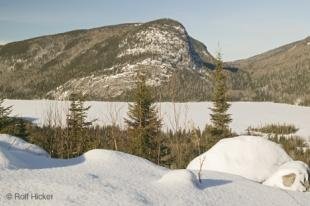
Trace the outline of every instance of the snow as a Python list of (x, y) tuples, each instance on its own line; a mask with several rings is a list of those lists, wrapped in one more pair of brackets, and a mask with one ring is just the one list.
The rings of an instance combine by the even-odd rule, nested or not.
[[(263, 183), (263, 184), (280, 188), (285, 189), (303, 192), (307, 190), (306, 185), (309, 184), (309, 177), (310, 171), (308, 166), (304, 163), (300, 161), (290, 161), (280, 166), (276, 172), (269, 178)], [(291, 186), (285, 186), (283, 183), (282, 177), (290, 174), (295, 174), (296, 178), (294, 182)]]
[(0, 45), (4, 45), (10, 42), (7, 41), (1, 40), (0, 40)]
[(281, 165), (292, 160), (279, 145), (264, 138), (255, 136), (238, 136), (238, 137), (222, 139), (215, 145), (211, 149), (192, 160), (187, 167), (187, 169), (194, 170), (199, 170), (201, 164), (202, 162), (202, 170), (210, 170), (228, 173), (238, 175), (257, 182), (262, 182), (272, 175), (279, 167)]
[[(308, 205), (310, 198), (310, 193), (284, 191), (257, 183), (238, 176), (210, 171), (202, 171), (202, 183), (198, 183), (195, 172), (186, 170), (170, 170), (156, 165), (144, 159), (117, 151), (101, 150), (92, 150), (77, 158), (66, 160), (49, 158), (44, 152), (36, 152), (41, 149), (34, 146), (30, 150), (25, 142), (17, 138), (6, 135), (0, 135), (0, 151), (7, 154), (7, 159), (13, 164), (15, 160), (9, 157), (9, 154), (18, 158), (24, 155), (24, 159), (19, 159), (19, 163), (24, 163), (27, 167), (0, 169), (1, 180), (0, 193), (0, 205), (16, 206), (21, 205), (124, 205), (203, 205), (221, 206), (225, 205), (238, 206), (242, 205), (261, 206), (279, 206)], [(36, 200), (30, 196), (34, 194), (53, 195), (50, 200)], [(27, 200), (21, 200), (14, 196), (18, 194), (31, 194)], [(13, 140), (17, 142), (8, 150), (6, 143)], [(13, 194), (13, 199), (9, 200), (5, 196), (9, 193)], [(21, 151), (18, 155), (17, 148)]]
[(183, 187), (196, 188), (198, 183), (195, 175), (192, 171), (184, 169), (179, 169), (181, 170), (173, 170), (169, 172), (162, 176), (160, 180), (157, 182), (161, 185), (168, 185), (172, 187), (176, 187), (178, 188)]
[(25, 151), (29, 153), (31, 153), (35, 155), (39, 155), (48, 156), (48, 155), (45, 150), (44, 150), (36, 145), (32, 144), (29, 143), (19, 138), (12, 136), (4, 134), (0, 134), (1, 141), (0, 142), (0, 147), (3, 148), (7, 147), (7, 149), (18, 151)]
[(0, 171), (4, 169), (28, 168), (32, 168), (33, 164), (27, 160), (35, 160), (48, 157), (48, 153), (36, 145), (30, 144), (18, 138), (7, 135), (1, 135), (0, 133)]

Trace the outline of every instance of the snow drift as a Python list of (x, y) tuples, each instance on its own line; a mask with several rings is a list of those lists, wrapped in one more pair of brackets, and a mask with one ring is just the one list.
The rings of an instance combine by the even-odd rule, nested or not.
[[(293, 161), (282, 148), (281, 146), (264, 138), (256, 136), (240, 136), (232, 138), (222, 139), (208, 151), (192, 160), (187, 167), (187, 169), (194, 170), (200, 170), (200, 166), (202, 170), (210, 170), (238, 175), (257, 182), (265, 182), (263, 184), (298, 191), (306, 191), (306, 186), (308, 183), (308, 179), (309, 167), (304, 163), (297, 161)], [(284, 186), (284, 175), (292, 174), (295, 178), (292, 184)]]
[[(156, 165), (144, 159), (117, 151), (101, 150), (92, 150), (77, 158), (65, 160), (55, 159), (48, 157), (47, 153), (40, 148), (29, 144), (17, 138), (6, 135), (0, 135), (0, 151), (2, 160), (7, 161), (5, 168), (0, 170), (0, 178), (1, 182), (0, 189), (0, 205), (12, 206), (25, 205), (105, 205), (109, 206), (116, 205), (193, 205), (204, 205), (221, 206), (225, 205), (236, 206), (244, 205), (259, 206), (281, 206), (308, 205), (310, 198), (309, 194), (289, 191), (285, 192), (275, 188), (259, 184), (239, 176), (209, 171), (203, 171), (201, 175), (201, 183), (197, 182), (196, 172), (187, 170), (170, 170)], [(52, 194), (53, 198), (49, 200), (37, 200), (33, 199), (23, 200), (13, 199), (7, 200), (4, 195), (8, 193)]]
[(162, 176), (160, 180), (157, 182), (160, 184), (164, 184), (168, 185), (168, 184), (173, 187), (190, 187), (195, 188), (197, 185), (198, 184), (197, 179), (195, 175), (192, 171), (183, 169), (179, 169), (181, 170), (173, 170), (169, 172)]
[(211, 170), (234, 174), (239, 175), (258, 182), (262, 182), (272, 175), (276, 171), (280, 165), (292, 160), (281, 147), (277, 144), (260, 137), (252, 136), (240, 136), (232, 138), (222, 139), (207, 152), (199, 156), (189, 163), (186, 169), (199, 170), (200, 164), (204, 160), (202, 167), (203, 170)]
[(35, 145), (28, 143), (23, 140), (19, 138), (7, 135), (0, 134), (0, 169), (12, 169), (29, 168), (34, 168), (37, 162), (35, 161), (43, 158), (44, 159), (49, 156), (47, 152), (41, 148)]
[(276, 172), (263, 183), (263, 184), (280, 188), (285, 189), (303, 192), (309, 189), (309, 173), (310, 175), (309, 167), (304, 163), (300, 161), (292, 161), (284, 164), (280, 166)]

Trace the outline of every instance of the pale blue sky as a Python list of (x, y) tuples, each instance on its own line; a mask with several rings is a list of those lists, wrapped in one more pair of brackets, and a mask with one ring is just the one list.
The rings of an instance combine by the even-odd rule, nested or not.
[(0, 0), (0, 43), (20, 40), (37, 36), (62, 32), (75, 29), (88, 28), (127, 22), (144, 22), (159, 18), (172, 18), (181, 22), (187, 29), (190, 35), (204, 42), (212, 53), (216, 52), (219, 41), (225, 60), (230, 60), (248, 57), (284, 44), (310, 36), (310, 0), (188, 0), (75, 0)]

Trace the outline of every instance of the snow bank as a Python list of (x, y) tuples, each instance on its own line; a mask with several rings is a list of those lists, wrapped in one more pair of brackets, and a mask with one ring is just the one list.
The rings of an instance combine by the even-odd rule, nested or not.
[[(198, 184), (194, 172), (186, 170), (170, 170), (156, 165), (142, 158), (120, 152), (105, 150), (92, 150), (77, 158), (65, 160), (49, 158), (45, 152), (39, 148), (31, 146), (19, 139), (5, 135), (0, 135), (0, 144), (1, 159), (15, 164), (16, 168), (9, 168), (0, 170), (0, 177), (1, 181), (0, 188), (0, 205), (12, 206), (27, 205), (66, 205), (70, 206), (83, 205), (127, 205), (139, 206), (150, 205), (163, 205), (194, 206), (205, 205), (220, 206), (224, 205), (237, 206), (243, 205), (260, 206), (277, 206), (308, 205), (310, 198), (309, 194), (303, 193), (285, 193), (280, 190), (262, 185), (238, 176), (204, 170), (201, 175), (202, 182)], [(49, 200), (37, 200), (33, 199), (23, 200), (14, 198), (15, 193), (45, 194), (54, 196)], [(13, 199), (8, 200), (4, 197), (8, 192), (13, 194)], [(14, 144), (8, 148), (7, 142), (11, 142), (15, 140)], [(19, 164), (15, 163), (18, 159)]]
[(39, 162), (36, 162), (42, 159), (42, 158), (45, 159), (49, 156), (47, 152), (41, 148), (35, 145), (28, 143), (23, 140), (19, 138), (8, 135), (0, 134), (0, 169), (12, 169), (27, 168), (31, 168)]
[(13, 151), (13, 152), (17, 151), (30, 153), (36, 155), (38, 155), (49, 156), (47, 152), (37, 145), (31, 144), (21, 139), (20, 138), (5, 134), (0, 134), (0, 147), (5, 149), (9, 149)]
[(248, 179), (260, 182), (264, 181), (274, 173), (278, 169), (280, 165), (292, 160), (278, 144), (267, 140), (261, 137), (253, 136), (240, 136), (232, 138), (222, 139), (208, 151), (192, 160), (187, 167), (187, 169), (194, 170), (199, 170), (201, 162), (203, 161), (202, 170), (211, 170), (233, 174), (242, 176)]
[(183, 169), (179, 169), (181, 170), (174, 170), (170, 171), (161, 177), (161, 178), (158, 182), (158, 183), (171, 187), (171, 186), (176, 187), (189, 187), (195, 188), (197, 185), (197, 180), (195, 175), (192, 171)]
[(291, 161), (281, 165), (275, 173), (262, 184), (264, 184), (270, 186), (279, 187), (279, 188), (291, 190), (303, 192), (307, 190), (309, 187), (309, 173), (310, 175), (309, 167), (304, 163), (300, 161)]

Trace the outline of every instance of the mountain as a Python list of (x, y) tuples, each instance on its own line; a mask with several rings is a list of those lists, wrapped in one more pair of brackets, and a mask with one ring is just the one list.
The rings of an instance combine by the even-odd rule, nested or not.
[(286, 45), (250, 58), (229, 63), (230, 67), (235, 67), (249, 73), (251, 80), (251, 86), (248, 90), (254, 100), (284, 102), (293, 104), (310, 105), (310, 37), (305, 38), (305, 39), (295, 42)]
[[(53, 35), (39, 37), (0, 46), (0, 92), (4, 98), (27, 99), (47, 98), (52, 99), (67, 99), (72, 92), (82, 92), (88, 100), (103, 100), (130, 101), (137, 71), (144, 71), (147, 76), (147, 83), (154, 88), (157, 100), (162, 101), (197, 101), (210, 100), (212, 92), (212, 76), (215, 60), (204, 44), (190, 36), (182, 24), (172, 19), (161, 19), (144, 23), (130, 23), (83, 30), (79, 30)], [(295, 42), (247, 59), (224, 63), (228, 78), (229, 98), (233, 101), (272, 101), (306, 105), (310, 105), (310, 37), (303, 40)]]
[(22, 98), (26, 99), (39, 98), (65, 99), (74, 91), (82, 92), (88, 99), (105, 100), (130, 100), (130, 92), (133, 86), (136, 71), (143, 70), (147, 73), (148, 79), (147, 83), (159, 91), (161, 100), (169, 100), (173, 99), (178, 101), (191, 100), (203, 100), (210, 97), (210, 80), (205, 73), (212, 73), (214, 58), (208, 51), (205, 45), (189, 36), (183, 25), (171, 19), (161, 19), (149, 22), (116, 25), (86, 30), (78, 30), (54, 35), (44, 36), (23, 41), (10, 43), (0, 47), (0, 91), (8, 98)]

